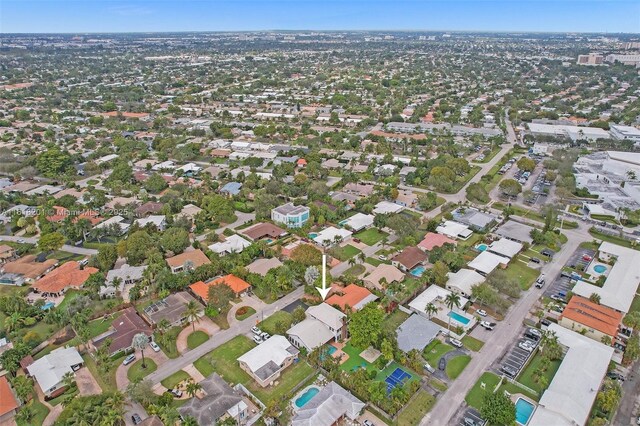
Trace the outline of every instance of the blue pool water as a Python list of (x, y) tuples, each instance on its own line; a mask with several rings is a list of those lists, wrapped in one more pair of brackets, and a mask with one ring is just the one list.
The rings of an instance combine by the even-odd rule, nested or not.
[(447, 315), (456, 321), (464, 325), (468, 325), (470, 321), (470, 319), (469, 319), (464, 316), (453, 311), (450, 311)]
[(320, 360), (322, 361), (324, 360), (326, 356), (332, 356), (337, 350), (337, 348), (335, 346), (331, 345), (327, 345), (326, 348), (326, 352), (320, 354)]
[(315, 395), (319, 393), (320, 389), (316, 387), (312, 387), (308, 389), (302, 394), (302, 395), (295, 400), (295, 403), (296, 407), (301, 408), (309, 402)]
[(604, 273), (607, 269), (606, 266), (598, 264), (599, 265), (595, 265), (593, 269), (594, 269), (595, 272), (600, 274)]
[(518, 424), (525, 425), (527, 424), (535, 408), (533, 404), (526, 400), (519, 398), (515, 404), (516, 408), (516, 420)]
[(319, 235), (316, 233), (310, 233), (308, 234), (309, 238), (314, 239)]
[(475, 248), (479, 251), (482, 252), (486, 250), (487, 250), (488, 246), (485, 244), (480, 244)]
[(418, 277), (421, 277), (425, 271), (426, 269), (424, 266), (420, 265), (418, 266), (417, 266), (413, 269), (410, 271), (411, 275)]
[(48, 301), (40, 308), (43, 310), (48, 310), (54, 307), (55, 305), (55, 303), (50, 301)]

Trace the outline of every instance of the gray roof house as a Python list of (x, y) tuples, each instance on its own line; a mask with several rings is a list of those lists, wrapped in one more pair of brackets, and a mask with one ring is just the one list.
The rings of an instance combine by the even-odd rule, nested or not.
[(402, 323), (396, 330), (398, 348), (405, 352), (409, 352), (414, 349), (421, 351), (436, 338), (441, 329), (440, 326), (420, 315), (413, 314)]
[(199, 383), (205, 396), (192, 398), (179, 408), (180, 414), (184, 417), (190, 416), (196, 419), (198, 425), (214, 425), (228, 418), (234, 418), (238, 424), (244, 424), (243, 420), (247, 418), (248, 414), (248, 406), (240, 394), (232, 389), (216, 372)]
[(297, 412), (295, 416), (291, 421), (291, 426), (330, 426), (336, 424), (343, 419), (347, 419), (355, 421), (365, 406), (365, 404), (335, 382), (330, 382), (318, 393), (301, 408)]

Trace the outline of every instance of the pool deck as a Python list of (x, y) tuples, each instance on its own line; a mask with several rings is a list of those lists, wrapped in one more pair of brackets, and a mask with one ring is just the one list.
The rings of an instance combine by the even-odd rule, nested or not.
[[(538, 406), (537, 402), (536, 402), (532, 400), (528, 397), (523, 394), (520, 393), (510, 394), (510, 399), (515, 405), (519, 399), (522, 399), (528, 402), (534, 406), (533, 410), (529, 417), (528, 421), (526, 422), (528, 423), (535, 412)], [(519, 425), (526, 426), (516, 420), (516, 422), (515, 423)]]

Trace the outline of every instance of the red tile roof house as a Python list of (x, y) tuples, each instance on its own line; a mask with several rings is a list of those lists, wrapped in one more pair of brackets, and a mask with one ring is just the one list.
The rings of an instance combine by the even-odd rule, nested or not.
[(204, 302), (208, 303), (208, 291), (210, 286), (215, 285), (224, 284), (231, 288), (237, 297), (240, 297), (246, 294), (251, 287), (249, 283), (234, 275), (231, 274), (224, 276), (208, 282), (199, 281), (189, 286), (192, 293), (198, 297)]
[(80, 289), (91, 275), (99, 271), (97, 268), (89, 267), (82, 268), (80, 264), (76, 261), (69, 261), (49, 273), (31, 285), (32, 290), (45, 296), (53, 296), (55, 297), (63, 295), (68, 289)]
[(376, 295), (372, 294), (367, 288), (359, 286), (355, 284), (351, 284), (345, 287), (332, 287), (333, 294), (328, 298), (326, 299), (325, 303), (335, 307), (346, 313), (349, 311), (357, 311), (363, 308), (367, 304), (378, 299)]
[(406, 272), (410, 271), (417, 266), (423, 264), (427, 259), (427, 255), (420, 249), (416, 247), (406, 247), (402, 252), (395, 256), (392, 260), (392, 264), (402, 270)]
[(193, 270), (202, 265), (211, 263), (207, 256), (199, 249), (194, 250), (182, 253), (173, 257), (167, 258), (166, 261), (172, 272), (175, 273), (187, 270)]
[(109, 353), (113, 355), (122, 351), (129, 352), (131, 348), (133, 338), (136, 334), (143, 333), (151, 338), (153, 332), (150, 326), (138, 314), (132, 306), (124, 310), (121, 315), (112, 322), (110, 329), (93, 339), (92, 344), (96, 349), (110, 341), (109, 349)]
[(423, 240), (417, 246), (424, 251), (428, 252), (432, 250), (436, 247), (440, 247), (446, 244), (451, 244), (456, 245), (456, 241), (447, 237), (447, 236), (440, 234), (430, 232), (425, 235)]
[(13, 393), (6, 376), (0, 376), (0, 425), (5, 425), (16, 424), (13, 420), (19, 406), (20, 406), (17, 398), (14, 393)]

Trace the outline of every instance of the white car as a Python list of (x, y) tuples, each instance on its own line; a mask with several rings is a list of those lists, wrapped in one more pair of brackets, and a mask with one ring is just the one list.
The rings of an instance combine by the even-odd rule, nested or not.
[(518, 347), (528, 352), (532, 352), (534, 348), (534, 347), (529, 344), (526, 342), (520, 342), (518, 345)]
[(462, 348), (463, 346), (462, 342), (454, 338), (449, 338), (449, 343), (454, 346), (458, 348)]
[(271, 337), (271, 335), (270, 334), (266, 332), (262, 332), (260, 335), (261, 338), (265, 341)]
[(123, 364), (125, 366), (130, 364), (135, 361), (136, 357), (136, 355), (134, 354), (130, 354), (124, 359)]
[(492, 330), (494, 329), (495, 325), (495, 323), (491, 323), (487, 321), (483, 321), (479, 323), (481, 324), (480, 325), (487, 330), (491, 331)]
[(480, 309), (476, 311), (477, 314), (482, 317), (486, 317), (487, 316), (487, 312), (485, 310), (481, 309)]
[(379, 260), (384, 261), (388, 260), (387, 256), (383, 255), (380, 255), (378, 256)]
[(260, 335), (262, 332), (258, 327), (254, 326), (251, 328), (251, 332), (256, 335)]
[(149, 345), (154, 352), (160, 352), (161, 350), (160, 346), (155, 342), (153, 341), (152, 340), (149, 344)]
[(262, 336), (256, 335), (254, 335), (253, 338), (254, 342), (258, 344), (262, 343), (263, 341), (261, 337)]
[(17, 242), (21, 244), (25, 243), (26, 241), (23, 239), (18, 239)]

